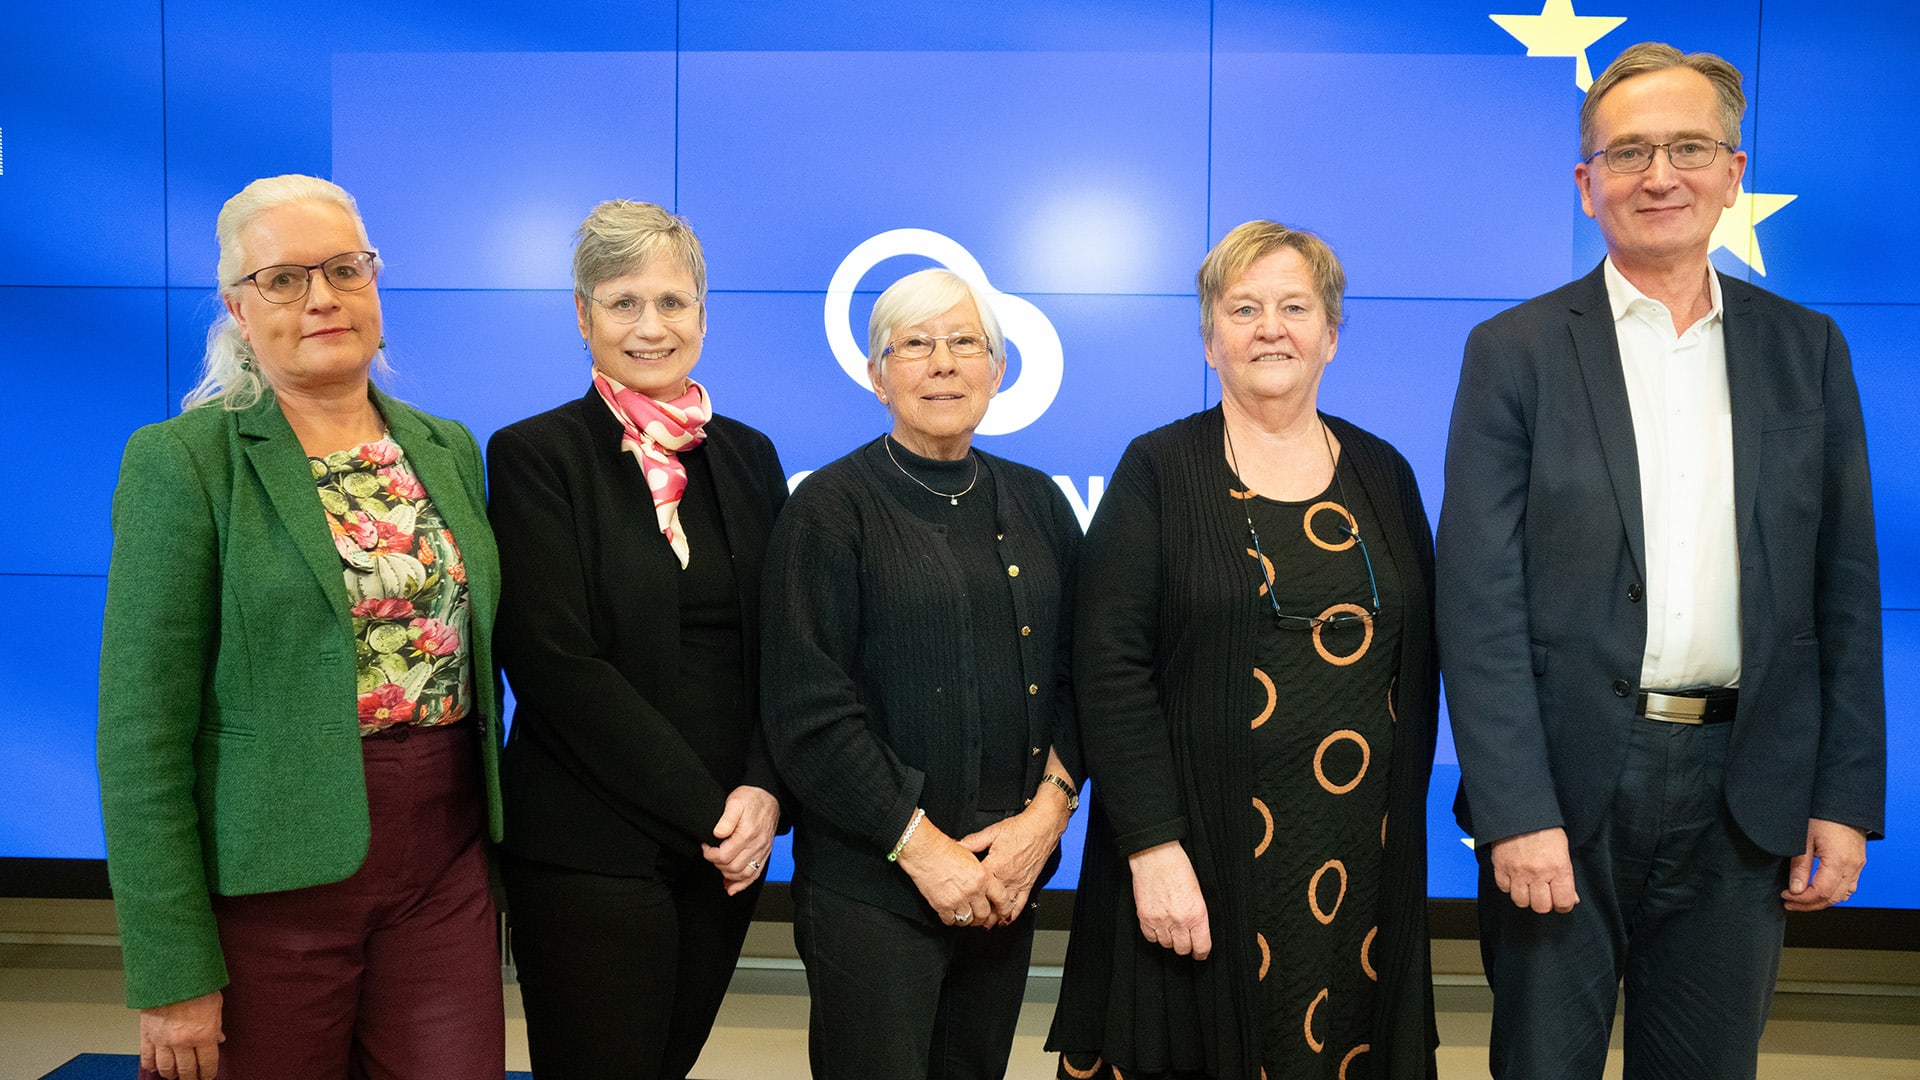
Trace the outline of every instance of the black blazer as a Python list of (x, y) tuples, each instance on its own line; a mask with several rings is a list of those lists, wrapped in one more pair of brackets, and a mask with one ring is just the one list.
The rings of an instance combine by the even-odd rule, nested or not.
[(662, 849), (697, 858), (732, 789), (744, 783), (780, 792), (757, 728), (760, 570), (773, 521), (787, 495), (786, 480), (772, 443), (759, 431), (718, 415), (709, 422), (703, 450), (710, 464), (740, 593), (752, 742), (736, 776), (715, 776), (695, 753), (680, 726), (683, 718), (666, 716), (655, 705), (678, 672), (680, 565), (658, 529), (650, 491), (632, 455), (621, 448), (621, 426), (594, 390), (575, 401), (501, 429), (488, 441), (489, 513), (501, 551), (502, 596), (494, 647), (516, 696), (515, 715), (501, 767), (507, 850), (527, 858), (619, 876), (650, 868)]
[[(1631, 414), (1602, 269), (1497, 316), (1470, 334), (1451, 425), (1438, 544), (1438, 626), (1443, 669), (1463, 779), (1455, 813), (1481, 842), (1561, 825), (1576, 846), (1592, 833), (1611, 801), (1624, 761), (1646, 635), (1642, 504)], [(1720, 277), (1731, 407), (1742, 651), (1741, 687), (1725, 779), (1727, 805), (1750, 840), (1783, 856), (1804, 851), (1809, 817), (1881, 832), (1884, 812), (1885, 739), (1877, 556), (1862, 416), (1846, 343), (1831, 319), (1741, 281)]]

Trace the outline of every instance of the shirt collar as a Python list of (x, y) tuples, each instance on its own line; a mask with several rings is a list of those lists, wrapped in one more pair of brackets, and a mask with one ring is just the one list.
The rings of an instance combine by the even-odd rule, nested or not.
[[(1603, 262), (1603, 270), (1612, 316), (1616, 324), (1636, 312), (1649, 313), (1658, 320), (1669, 320), (1672, 314), (1664, 303), (1647, 296), (1629, 281), (1616, 267), (1609, 256)], [(1711, 309), (1695, 326), (1708, 325), (1719, 322), (1723, 316), (1723, 301), (1721, 284), (1717, 273), (1709, 267), (1708, 274)]]

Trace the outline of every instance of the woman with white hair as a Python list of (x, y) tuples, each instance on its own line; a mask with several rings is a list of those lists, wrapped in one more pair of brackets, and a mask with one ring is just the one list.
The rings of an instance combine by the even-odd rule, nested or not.
[(700, 242), (686, 221), (651, 203), (617, 200), (597, 205), (580, 227), (573, 260), (576, 324), (591, 364), (590, 385), (579, 398), (499, 430), (489, 442), (492, 519), (499, 539), (504, 582), (497, 648), (517, 701), (502, 773), (508, 823), (502, 863), (534, 1072), (545, 1080), (684, 1078), (699, 1057), (734, 971), (781, 818), (778, 787), (759, 727), (759, 567), (787, 486), (779, 459), (766, 435), (722, 414), (692, 371), (701, 358), (707, 325), (706, 268)]
[(775, 761), (799, 806), (795, 848), (795, 933), (811, 991), (810, 1054), (814, 1077), (997, 1077), (1005, 1074), (1034, 937), (1030, 901), (1058, 863), (1057, 843), (1076, 804), (1080, 772), (1068, 672), (1067, 624), (1079, 530), (1064, 495), (1045, 474), (973, 448), (971, 440), (1006, 372), (1005, 342), (987, 299), (974, 285), (944, 269), (912, 273), (881, 294), (870, 320), (869, 377), (893, 421), (890, 432), (812, 474), (796, 492), (774, 533), (766, 568), (764, 715)]
[(102, 646), (98, 752), (109, 870), (122, 939), (128, 1004), (139, 1009), (142, 1076), (469, 1078), (503, 1072), (503, 1004), (485, 840), (500, 824), (496, 763), (499, 726), (489, 635), (498, 592), (497, 558), (485, 514), (480, 449), (464, 426), (419, 412), (374, 388), (369, 375), (384, 344), (376, 278), (381, 268), (351, 195), (314, 176), (255, 180), (226, 203), (217, 220), (221, 314), (210, 334), (203, 376), (175, 418), (137, 430), (127, 444), (113, 509), (115, 535)]

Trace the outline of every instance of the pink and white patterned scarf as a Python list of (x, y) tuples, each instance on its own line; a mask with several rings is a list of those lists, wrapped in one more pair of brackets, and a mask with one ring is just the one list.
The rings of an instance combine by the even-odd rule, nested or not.
[(704, 425), (713, 415), (706, 388), (689, 378), (687, 391), (669, 401), (660, 401), (631, 390), (596, 370), (593, 376), (594, 387), (624, 428), (621, 446), (638, 461), (651, 491), (659, 527), (685, 570), (690, 560), (690, 548), (680, 528), (678, 508), (687, 484), (687, 470), (677, 457), (678, 452), (699, 446), (705, 439)]

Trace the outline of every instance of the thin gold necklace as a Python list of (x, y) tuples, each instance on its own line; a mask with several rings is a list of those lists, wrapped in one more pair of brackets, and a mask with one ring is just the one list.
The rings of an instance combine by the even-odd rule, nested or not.
[(890, 436), (883, 436), (884, 445), (889, 459), (901, 473), (920, 487), (937, 496), (949, 499), (950, 505), (957, 506), (959, 498), (971, 492), (977, 483), (980, 471), (980, 463), (978, 458), (973, 458), (974, 468), (968, 485), (959, 492), (949, 493), (936, 490), (919, 479), (901, 465), (893, 452)]

